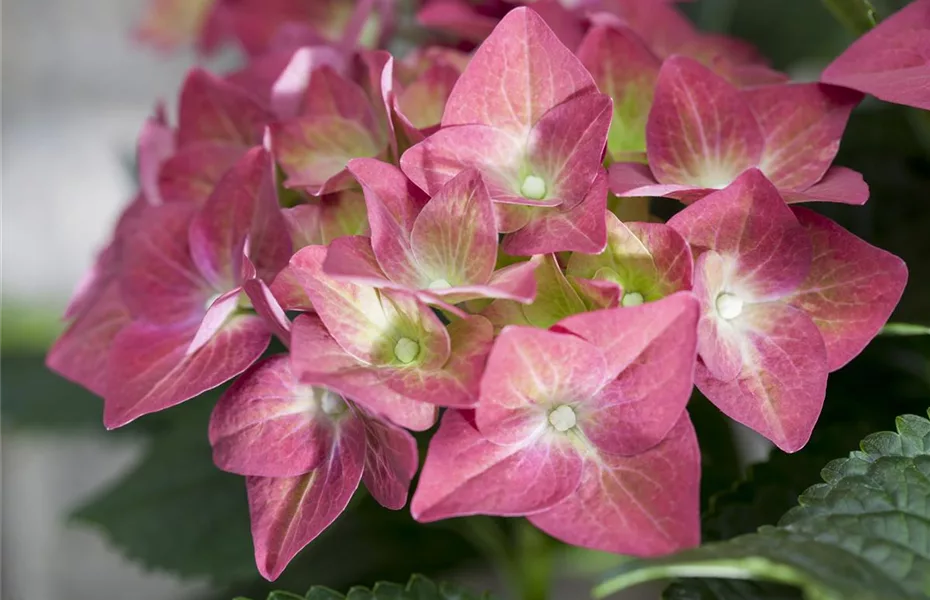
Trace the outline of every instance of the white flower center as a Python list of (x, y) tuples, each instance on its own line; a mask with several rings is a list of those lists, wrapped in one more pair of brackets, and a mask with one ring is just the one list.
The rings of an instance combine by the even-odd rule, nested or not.
[(450, 283), (445, 279), (441, 278), (433, 281), (428, 285), (428, 289), (433, 290), (441, 290), (448, 289), (452, 287)]
[(561, 405), (549, 413), (548, 419), (550, 424), (559, 432), (565, 432), (574, 427), (577, 421), (575, 412), (569, 405)]
[(545, 181), (540, 177), (533, 175), (529, 175), (524, 180), (521, 186), (520, 192), (522, 196), (529, 199), (538, 200), (543, 199), (546, 195), (547, 190)]
[(320, 405), (324, 413), (328, 415), (335, 416), (341, 414), (346, 411), (347, 405), (343, 398), (339, 395), (329, 390), (324, 390), (320, 399)]
[(728, 320), (734, 319), (741, 314), (744, 306), (743, 300), (734, 294), (723, 292), (718, 295), (715, 302), (715, 306), (718, 313), (723, 319)]
[(630, 293), (625, 293), (621, 301), (621, 305), (624, 307), (638, 306), (644, 303), (644, 298), (641, 293), (635, 292), (628, 292)]
[(419, 353), (420, 349), (418, 342), (409, 338), (403, 337), (397, 341), (394, 348), (394, 352), (397, 359), (402, 363), (407, 364), (413, 361)]

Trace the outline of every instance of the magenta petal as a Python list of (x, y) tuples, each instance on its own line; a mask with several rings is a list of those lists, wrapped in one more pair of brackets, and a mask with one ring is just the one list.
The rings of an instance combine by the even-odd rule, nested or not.
[(529, 516), (532, 523), (552, 536), (569, 544), (605, 551), (642, 557), (662, 555), (697, 545), (700, 540), (700, 454), (694, 430), (687, 415), (682, 415), (666, 439), (656, 446), (640, 454), (628, 457), (600, 454), (600, 461), (587, 461), (579, 490), (551, 509)]
[(562, 405), (569, 406), (580, 418), (591, 410), (590, 401), (611, 378), (605, 356), (592, 344), (574, 335), (527, 327), (504, 327), (496, 339), (481, 381), (480, 399), (475, 415), (478, 428), (487, 439), (498, 444), (517, 444), (531, 436), (549, 431), (548, 414)]
[(327, 387), (335, 390), (372, 411), (387, 418), (398, 425), (417, 431), (429, 429), (436, 421), (437, 411), (435, 405), (413, 400), (395, 392), (382, 383), (378, 370), (358, 361), (343, 350), (332, 337), (317, 317), (305, 315), (295, 319), (292, 336), (292, 359), (295, 370), (303, 382)]
[(582, 458), (569, 443), (551, 442), (531, 438), (512, 445), (497, 445), (485, 439), (460, 411), (450, 410), (444, 415), (439, 429), (430, 442), (427, 455), (411, 505), (411, 511), (416, 521), (427, 522), (458, 516), (481, 514), (508, 516), (531, 514), (551, 507), (575, 491), (581, 479)]
[(470, 124), (487, 124), (511, 131), (523, 133), (547, 111), (580, 91), (594, 88), (594, 81), (577, 58), (556, 37), (538, 14), (521, 6), (509, 12), (479, 48), (450, 95), (442, 121), (443, 126)]
[(144, 318), (155, 323), (173, 324), (201, 319), (216, 292), (210, 284), (200, 273), (191, 257), (188, 241), (188, 230), (193, 214), (190, 206), (174, 204), (148, 208), (127, 232), (132, 239), (132, 244), (125, 244), (122, 255), (121, 290), (127, 307), (134, 317)]
[(159, 176), (161, 168), (165, 161), (173, 155), (176, 149), (176, 142), (174, 132), (160, 119), (153, 117), (147, 119), (139, 136), (137, 152), (139, 183), (142, 192), (149, 204), (158, 205), (163, 201), (159, 186)]
[(805, 190), (783, 192), (786, 202), (791, 203), (813, 201), (819, 201), (834, 202), (855, 205), (865, 204), (869, 197), (869, 187), (860, 173), (844, 167), (833, 166), (829, 169), (821, 180)]
[[(578, 423), (587, 437), (599, 450), (606, 453), (629, 455), (641, 452), (655, 445), (664, 438), (684, 410), (693, 389), (699, 303), (688, 293), (679, 293), (661, 300), (633, 307), (585, 313), (568, 318), (557, 326), (577, 333), (594, 331), (600, 342), (610, 344), (601, 348), (608, 361), (609, 375), (617, 377), (587, 403)], [(617, 365), (625, 365), (618, 374)]]
[(406, 151), (401, 158), (400, 165), (406, 175), (421, 189), (431, 196), (436, 195), (445, 184), (463, 170), (473, 168), (480, 172), (488, 185), (492, 200), (513, 203), (525, 202), (534, 203), (520, 198), (519, 191), (522, 182), (518, 179), (524, 162), (525, 144), (523, 139), (493, 126), (478, 124), (470, 124), (443, 128)]
[(163, 163), (159, 172), (158, 183), (162, 201), (169, 202), (203, 204), (213, 191), (216, 185), (232, 165), (242, 157), (245, 152), (245, 147), (225, 142), (206, 141), (192, 143), (180, 149)]
[(702, 301), (702, 312), (698, 327), (698, 351), (704, 365), (714, 378), (723, 381), (731, 381), (739, 375), (743, 368), (744, 356), (744, 336), (739, 326), (739, 321), (729, 322), (719, 317), (715, 305), (717, 296), (727, 288), (727, 261), (716, 252), (711, 250), (699, 255), (695, 265), (695, 278), (694, 293), (698, 299)]
[(97, 395), (105, 396), (107, 391), (107, 355), (114, 338), (124, 326), (130, 322), (130, 316), (121, 298), (119, 287), (116, 283), (111, 283), (83, 310), (56, 341), (47, 355), (46, 364), (50, 369), (62, 376), (85, 387)]
[(204, 141), (218, 141), (232, 143), (245, 147), (261, 143), (266, 125), (274, 118), (260, 104), (241, 88), (209, 73), (202, 69), (196, 68), (191, 70), (184, 84), (179, 103), (178, 145), (183, 148), (193, 142)]
[(501, 245), (501, 250), (514, 256), (527, 256), (565, 251), (571, 251), (595, 254), (601, 252), (607, 244), (606, 210), (607, 204), (607, 181), (606, 174), (602, 169), (595, 179), (581, 203), (567, 210), (562, 207), (543, 207), (527, 209), (531, 214), (526, 225), (514, 232), (506, 235)]
[(195, 352), (189, 354), (188, 350), (199, 325), (159, 326), (140, 321), (136, 321), (122, 329), (115, 338), (109, 352), (107, 394), (105, 398), (104, 423), (109, 429), (120, 427), (143, 415), (171, 407), (219, 385), (241, 373), (259, 358), (266, 348), (270, 337), (262, 319), (252, 316), (243, 315), (231, 317), (215, 336)]
[(268, 580), (276, 579), (295, 555), (314, 539), (340, 515), (348, 504), (361, 479), (365, 458), (365, 439), (361, 423), (356, 422), (334, 440), (327, 459), (315, 470), (305, 475), (289, 478), (248, 477), (246, 481), (256, 562), (260, 573)]
[(714, 250), (728, 262), (727, 269), (731, 272), (729, 284), (736, 287), (730, 291), (755, 301), (779, 298), (793, 291), (808, 274), (811, 257), (810, 242), (794, 215), (771, 183), (757, 169), (750, 169), (725, 189), (718, 191), (691, 205), (668, 221), (668, 225), (679, 232), (690, 244), (696, 256), (705, 250)]
[(780, 303), (765, 303), (746, 306), (740, 318), (745, 342), (743, 368), (738, 377), (728, 382), (718, 380), (700, 363), (696, 372), (696, 383), (701, 392), (728, 416), (760, 433), (786, 452), (795, 452), (807, 443), (822, 407), (826, 389), (828, 366), (824, 340), (811, 318), (796, 308)]
[(839, 149), (840, 141), (851, 111), (861, 101), (862, 95), (851, 90), (816, 83), (804, 84), (785, 84), (757, 87), (741, 92), (751, 107), (766, 139), (759, 168), (779, 189), (798, 190), (808, 188), (823, 177)]
[(818, 327), (826, 344), (829, 371), (837, 370), (857, 355), (885, 324), (901, 297), (907, 280), (907, 267), (901, 259), (862, 240), (847, 231), (834, 222), (807, 209), (795, 208), (794, 212), (812, 240), (814, 249), (814, 259), (810, 273), (797, 291), (785, 301), (807, 313)]
[(367, 446), (363, 480), (368, 491), (382, 506), (397, 511), (406, 504), (411, 481), (418, 468), (419, 458), (416, 440), (407, 431), (374, 418), (365, 418)]
[(448, 32), (473, 42), (481, 42), (492, 32), (496, 24), (496, 19), (478, 14), (467, 0), (430, 0), (417, 14), (417, 19), (423, 26)]
[(308, 473), (319, 465), (327, 455), (333, 436), (328, 416), (323, 414), (318, 396), (329, 392), (300, 383), (292, 374), (288, 355), (278, 355), (258, 363), (240, 377), (223, 395), (214, 409), (209, 426), (209, 435), (215, 464), (223, 470), (243, 475), (255, 475), (269, 477), (291, 477)]
[(451, 180), (425, 205), (415, 221), (411, 234), (412, 251), (424, 282), (428, 287), (439, 281), (444, 287), (487, 283), (494, 269), (497, 256), (497, 231), (493, 209), (488, 190), (477, 171), (467, 169)]
[(610, 165), (608, 174), (610, 191), (619, 197), (669, 197), (677, 199), (689, 204), (704, 197), (713, 190), (702, 187), (695, 187), (691, 185), (661, 184), (656, 181), (648, 165), (636, 162), (617, 162)]
[(323, 265), (323, 270), (325, 274), (333, 278), (342, 279), (375, 287), (386, 287), (391, 286), (391, 281), (386, 278), (378, 263), (371, 246), (371, 242), (369, 238), (358, 236), (345, 236), (332, 241), (329, 246)]
[[(345, 57), (335, 49), (328, 46), (319, 45), (310, 47), (301, 47), (291, 54), (289, 60), (275, 79), (270, 90), (270, 103), (275, 113), (279, 118), (288, 119), (295, 117), (300, 113), (301, 106), (310, 81), (311, 74), (321, 67), (326, 66), (332, 69), (339, 70), (345, 61)], [(253, 59), (252, 64), (258, 62)]]
[(289, 347), (291, 324), (284, 310), (274, 296), (270, 287), (263, 281), (256, 279), (252, 279), (245, 282), (243, 288), (256, 312), (264, 321), (266, 325), (281, 341), (285, 346)]
[(930, 110), (930, 0), (917, 0), (886, 19), (855, 42), (826, 69), (821, 78), (824, 82), (865, 92), (887, 101)]
[(582, 201), (600, 170), (612, 114), (612, 102), (608, 96), (592, 91), (571, 98), (547, 111), (533, 127), (530, 136), (528, 159), (534, 175), (541, 177), (553, 188), (547, 194), (546, 199), (555, 198), (568, 210)]
[(740, 95), (739, 91), (724, 80), (692, 59), (677, 56), (666, 60), (660, 71), (653, 104), (647, 123), (647, 151), (652, 172), (660, 183), (688, 185), (719, 189), (729, 184), (746, 169), (757, 166), (762, 155), (764, 142), (762, 132), (748, 104)]

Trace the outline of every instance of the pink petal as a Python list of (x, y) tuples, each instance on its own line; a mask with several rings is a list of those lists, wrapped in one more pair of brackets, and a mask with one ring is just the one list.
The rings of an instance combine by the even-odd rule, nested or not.
[(293, 188), (303, 188), (312, 195), (320, 195), (348, 189), (354, 185), (352, 179), (344, 169), (351, 159), (359, 157), (375, 157), (383, 152), (386, 145), (379, 135), (357, 121), (335, 116), (316, 116), (310, 115), (296, 118), (287, 122), (270, 125), (272, 149), (279, 164), (287, 175), (286, 186)]
[(664, 224), (631, 222), (624, 225), (613, 213), (607, 212), (608, 247), (599, 255), (575, 253), (569, 258), (565, 273), (573, 277), (611, 281), (621, 286), (624, 293), (638, 293), (647, 301), (658, 299), (676, 291), (691, 289), (692, 282), (692, 259), (690, 249), (684, 238), (673, 229)]
[(477, 51), (450, 95), (442, 121), (443, 126), (471, 124), (485, 124), (516, 132), (525, 132), (546, 112), (580, 91), (594, 88), (594, 82), (581, 63), (557, 38), (541, 18), (531, 10), (521, 7), (509, 12)]
[(611, 378), (604, 355), (593, 344), (573, 335), (526, 327), (506, 327), (496, 339), (481, 381), (480, 400), (476, 410), (477, 427), (488, 440), (497, 444), (517, 444), (529, 437), (551, 432), (552, 436), (566, 437), (557, 433), (549, 424), (549, 413), (562, 406), (569, 406), (583, 423), (592, 399)]
[(527, 256), (554, 252), (569, 251), (588, 253), (600, 253), (607, 243), (606, 221), (607, 183), (606, 173), (601, 169), (581, 203), (567, 210), (562, 207), (542, 207), (527, 209), (532, 212), (526, 225), (514, 232), (506, 235), (501, 245), (501, 251), (516, 256)]
[(556, 329), (591, 335), (588, 341), (599, 346), (607, 360), (608, 379), (616, 377), (586, 404), (579, 418), (579, 425), (589, 440), (603, 453), (632, 455), (653, 447), (665, 437), (683, 412), (693, 390), (699, 304), (690, 293), (679, 293), (658, 301), (638, 306), (585, 313), (571, 317), (557, 325)]
[(210, 141), (231, 143), (246, 147), (261, 143), (266, 126), (274, 117), (246, 92), (238, 87), (199, 68), (195, 68), (190, 71), (182, 89), (179, 106), (178, 144), (182, 148), (194, 142)]
[(303, 382), (328, 387), (350, 398), (374, 412), (387, 418), (398, 425), (417, 431), (429, 429), (436, 422), (437, 412), (435, 405), (413, 400), (395, 392), (382, 384), (378, 370), (358, 361), (343, 350), (332, 337), (318, 318), (304, 314), (294, 321), (292, 337), (292, 355), (293, 366)]
[(583, 460), (569, 443), (551, 442), (531, 438), (512, 445), (499, 445), (486, 440), (460, 411), (450, 410), (444, 415), (439, 429), (430, 442), (427, 455), (411, 505), (411, 511), (415, 519), (421, 522), (429, 522), (451, 517), (481, 514), (512, 516), (529, 514), (552, 507), (573, 492), (580, 484)]
[(694, 293), (702, 304), (702, 313), (698, 328), (698, 351), (705, 367), (714, 378), (723, 381), (731, 381), (738, 377), (743, 368), (745, 337), (737, 321), (731, 322), (721, 318), (717, 315), (716, 298), (727, 289), (729, 273), (728, 262), (717, 252), (711, 250), (699, 255), (695, 265), (695, 282)]
[(695, 433), (687, 415), (682, 415), (668, 437), (658, 445), (640, 454), (628, 457), (600, 454), (600, 461), (586, 461), (581, 487), (565, 500), (549, 510), (529, 516), (530, 521), (548, 534), (567, 543), (592, 549), (642, 557), (662, 555), (697, 545), (700, 541), (700, 454)]
[(563, 4), (560, 0), (535, 0), (532, 4), (532, 10), (538, 14), (552, 30), (561, 43), (571, 50), (577, 49), (582, 40), (587, 24), (580, 11), (567, 4)]
[(162, 200), (167, 203), (186, 203), (203, 204), (213, 191), (218, 182), (226, 173), (245, 153), (246, 147), (225, 142), (207, 141), (192, 143), (182, 148), (163, 163), (159, 172), (158, 185)]
[[(397, 94), (394, 103), (394, 107), (401, 121), (406, 125), (408, 137), (412, 131), (419, 132), (439, 125), (448, 98), (460, 74), (460, 70), (448, 63), (434, 63), (421, 76)], [(414, 140), (422, 140), (422, 135)]]
[(346, 236), (334, 240), (329, 246), (323, 266), (323, 271), (330, 277), (368, 286), (377, 287), (392, 287), (392, 282), (386, 277), (377, 261), (369, 238), (358, 236)]
[(104, 416), (104, 424), (110, 429), (122, 426), (143, 415), (159, 411), (181, 403), (221, 384), (241, 373), (259, 358), (266, 348), (270, 337), (267, 329), (260, 318), (246, 315), (232, 316), (217, 334), (194, 353), (187, 353), (199, 325), (159, 326), (142, 321), (136, 321), (122, 329), (113, 341), (109, 354)]
[(365, 418), (367, 446), (363, 479), (369, 492), (381, 505), (393, 510), (398, 510), (406, 504), (410, 483), (417, 470), (419, 463), (419, 457), (416, 440), (407, 431), (375, 418)]
[(592, 75), (600, 91), (613, 99), (613, 113), (607, 145), (609, 153), (615, 160), (621, 153), (646, 151), (646, 123), (661, 62), (630, 29), (622, 26), (597, 25), (588, 32), (577, 52), (578, 58)]
[(387, 278), (399, 285), (415, 289), (419, 288), (421, 276), (412, 250), (410, 238), (414, 223), (421, 206), (418, 200), (408, 193), (408, 182), (399, 169), (390, 164), (374, 160), (357, 159), (351, 162), (350, 170), (363, 187), (369, 223), (371, 230), (371, 246), (378, 263)]
[(487, 188), (477, 171), (467, 169), (451, 180), (423, 207), (416, 220), (411, 233), (411, 249), (423, 282), (428, 286), (437, 281), (444, 282), (446, 286), (479, 285), (487, 283), (494, 269), (497, 256), (497, 231), (492, 204)]
[(691, 203), (704, 197), (713, 190), (702, 187), (696, 187), (689, 185), (667, 184), (659, 184), (655, 179), (648, 165), (637, 162), (616, 162), (609, 167), (608, 179), (611, 192), (621, 197), (670, 197), (678, 199), (687, 204)]
[(930, 0), (917, 0), (881, 22), (877, 27), (856, 41), (825, 70), (821, 78), (824, 82), (865, 92), (887, 101), (930, 110)]
[[(392, 108), (395, 95), (394, 88), (394, 60), (391, 54), (384, 50), (362, 50), (357, 54), (362, 67), (363, 86), (374, 110), (375, 118), (381, 131), (387, 135), (392, 156), (397, 157), (397, 138), (392, 117)], [(364, 3), (360, 3), (356, 10), (364, 10)]]
[(317, 203), (309, 204), (302, 204), (282, 210), (291, 238), (293, 248), (298, 249), (310, 245), (327, 245), (337, 237), (356, 235), (367, 235), (369, 231), (368, 221), (364, 198), (361, 193), (353, 190), (346, 190), (341, 192), (321, 197)]
[(189, 205), (168, 204), (149, 208), (127, 233), (133, 242), (125, 245), (122, 258), (121, 291), (127, 307), (133, 316), (159, 323), (172, 324), (193, 320), (200, 322), (216, 291), (200, 273), (191, 257), (187, 234), (193, 211)]
[(757, 169), (751, 169), (742, 175), (727, 188), (712, 194), (675, 215), (667, 223), (688, 241), (696, 255), (707, 249), (714, 250), (730, 263), (732, 289), (726, 290), (756, 301), (781, 297), (794, 291), (809, 271), (811, 256), (810, 243), (797, 220), (771, 183)]
[(743, 370), (736, 379), (726, 382), (715, 379), (703, 365), (699, 364), (696, 373), (696, 383), (701, 392), (728, 416), (760, 433), (786, 452), (795, 452), (805, 445), (820, 413), (825, 396), (828, 368), (824, 340), (811, 318), (799, 310), (780, 302), (748, 305), (740, 317), (745, 343)]
[(300, 115), (319, 117), (337, 117), (344, 120), (357, 122), (369, 129), (375, 129), (375, 116), (370, 99), (362, 87), (339, 73), (333, 67), (325, 65), (317, 68), (311, 72), (307, 90), (303, 98), (299, 111)]
[(365, 439), (361, 423), (357, 423), (335, 439), (328, 453), (328, 459), (323, 461), (317, 469), (308, 474), (290, 478), (248, 477), (246, 481), (256, 562), (260, 573), (268, 580), (276, 579), (294, 556), (314, 539), (340, 515), (348, 504), (361, 479), (365, 458)]
[(530, 132), (529, 150), (527, 158), (532, 174), (542, 178), (550, 188), (545, 199), (551, 202), (557, 199), (567, 210), (582, 202), (592, 183), (602, 169), (601, 164), (611, 119), (611, 99), (607, 96), (593, 91), (572, 98), (554, 107), (543, 115)]
[(480, 42), (489, 36), (497, 23), (496, 19), (479, 14), (473, 8), (466, 0), (430, 0), (417, 14), (417, 19), (420, 24), (426, 27), (448, 32), (473, 42)]
[(757, 87), (742, 92), (763, 132), (765, 143), (759, 169), (780, 189), (801, 190), (810, 187), (823, 177), (837, 153), (842, 135), (851, 112), (861, 99), (861, 94), (846, 89), (816, 83), (790, 84)]
[(298, 116), (301, 112), (304, 98), (310, 82), (311, 75), (324, 67), (328, 67), (336, 71), (341, 71), (344, 65), (345, 59), (339, 51), (327, 46), (316, 46), (310, 47), (304, 46), (291, 53), (285, 52), (274, 53), (275, 56), (284, 55), (289, 57), (285, 65), (278, 73), (270, 87), (270, 103), (276, 115), (282, 119), (289, 119)]
[(854, 205), (862, 205), (869, 199), (869, 188), (860, 173), (844, 167), (833, 166), (829, 169), (821, 180), (810, 187), (799, 191), (789, 191), (784, 193), (786, 202), (791, 203), (813, 201), (820, 201), (835, 202)]
[(137, 154), (139, 185), (147, 201), (154, 206), (162, 203), (162, 198), (159, 186), (159, 176), (161, 168), (165, 161), (173, 155), (176, 149), (175, 133), (162, 121), (155, 117), (147, 119), (139, 136)]
[(492, 200), (499, 202), (532, 204), (536, 201), (524, 199), (519, 192), (522, 182), (520, 171), (524, 167), (525, 145), (524, 140), (498, 128), (485, 125), (465, 125), (443, 128), (406, 151), (401, 158), (400, 165), (406, 175), (421, 189), (431, 196), (436, 195), (442, 187), (463, 170), (473, 168), (481, 172), (489, 188)]
[(596, 310), (606, 308), (613, 308), (619, 306), (623, 293), (622, 288), (617, 284), (610, 281), (585, 279), (572, 276), (567, 277), (578, 292), (583, 301), (590, 310)]
[[(529, 305), (522, 306), (515, 301), (504, 301), (494, 302), (485, 313), (495, 325), (502, 326), (508, 324), (526, 324), (541, 328), (548, 328), (563, 318), (573, 314), (584, 312), (587, 308), (581, 297), (563, 273), (555, 255), (545, 255), (532, 258), (539, 266), (534, 270), (537, 294)], [(516, 315), (509, 314), (514, 311)]]
[(130, 316), (122, 300), (118, 284), (114, 282), (105, 287), (94, 299), (74, 320), (52, 346), (46, 358), (48, 368), (68, 379), (85, 387), (97, 395), (104, 396), (107, 391), (107, 353), (115, 337), (123, 327), (130, 322)]
[(810, 316), (820, 331), (826, 344), (829, 371), (837, 370), (858, 354), (885, 324), (901, 297), (907, 280), (907, 267), (901, 259), (856, 237), (832, 221), (807, 209), (795, 208), (794, 212), (807, 231), (813, 243), (814, 259), (810, 273), (800, 287), (787, 301)]
[(261, 278), (269, 280), (288, 263), (292, 249), (287, 234), (286, 225), (278, 204), (274, 167), (269, 154), (261, 148), (253, 148), (225, 175), (190, 226), (190, 243), (193, 260), (202, 274), (218, 289), (227, 289), (241, 283), (245, 246), (248, 238), (249, 255), (256, 267)]
[(291, 324), (284, 310), (273, 294), (272, 290), (264, 281), (257, 279), (252, 279), (245, 282), (243, 288), (256, 312), (264, 321), (269, 330), (273, 332), (287, 348), (290, 344), (290, 338)]
[(316, 468), (326, 458), (334, 434), (328, 416), (323, 413), (319, 397), (325, 391), (301, 383), (292, 373), (288, 355), (278, 355), (258, 363), (236, 380), (220, 399), (213, 411), (209, 428), (209, 435), (215, 464), (223, 470), (243, 475), (255, 475), (267, 477), (293, 477), (307, 473)]
[(744, 171), (759, 164), (764, 146), (764, 138), (748, 104), (740, 95), (737, 89), (695, 61), (682, 57), (671, 57), (663, 65), (657, 82), (654, 101), (647, 124), (647, 149), (651, 169), (660, 183), (720, 189), (729, 184)]

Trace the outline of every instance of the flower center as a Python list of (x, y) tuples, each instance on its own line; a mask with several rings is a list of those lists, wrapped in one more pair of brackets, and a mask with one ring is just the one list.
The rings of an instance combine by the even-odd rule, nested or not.
[(441, 290), (448, 289), (452, 287), (450, 283), (445, 279), (440, 278), (431, 282), (428, 286), (428, 289), (433, 290)]
[(348, 408), (346, 403), (341, 396), (329, 390), (325, 390), (322, 395), (320, 401), (320, 405), (324, 413), (331, 416), (336, 416), (345, 412)]
[(546, 195), (547, 190), (545, 181), (540, 177), (533, 175), (529, 175), (524, 180), (521, 186), (520, 192), (522, 196), (529, 199), (538, 200), (543, 199)]
[(401, 363), (408, 364), (412, 362), (416, 358), (419, 353), (420, 349), (418, 342), (407, 337), (403, 337), (396, 342), (394, 349), (395, 356)]
[(561, 405), (549, 413), (548, 419), (551, 426), (559, 432), (565, 432), (574, 427), (577, 421), (575, 412), (569, 405)]
[(638, 306), (644, 303), (644, 298), (641, 293), (635, 292), (629, 292), (625, 293), (621, 301), (621, 305), (624, 307)]
[(715, 306), (718, 313), (723, 319), (728, 320), (734, 319), (741, 314), (744, 304), (743, 300), (734, 294), (723, 292), (718, 295), (715, 302)]

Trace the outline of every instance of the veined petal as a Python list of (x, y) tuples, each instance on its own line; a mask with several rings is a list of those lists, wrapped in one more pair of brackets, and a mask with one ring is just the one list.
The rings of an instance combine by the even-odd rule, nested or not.
[(165, 203), (190, 203), (201, 205), (206, 201), (220, 180), (226, 173), (246, 153), (246, 147), (221, 141), (197, 141), (182, 147), (162, 164), (158, 176), (158, 185), (161, 198)]
[(678, 199), (687, 205), (702, 198), (712, 191), (704, 187), (696, 187), (692, 185), (668, 184), (661, 184), (657, 182), (648, 165), (637, 162), (616, 162), (610, 166), (608, 174), (610, 191), (621, 197), (669, 197)]
[[(327, 457), (334, 436), (339, 435), (325, 410), (323, 396), (332, 392), (301, 383), (292, 372), (288, 355), (276, 355), (257, 364), (237, 379), (221, 398), (212, 412), (209, 429), (214, 461), (221, 469), (238, 474), (271, 477), (292, 477), (305, 474), (318, 467)], [(336, 397), (336, 409), (341, 408), (346, 419), (354, 419), (344, 401)]]
[(697, 327), (698, 335), (698, 351), (704, 365), (714, 378), (723, 381), (731, 381), (740, 375), (748, 351), (744, 349), (747, 339), (740, 324), (742, 320), (739, 315), (732, 319), (725, 319), (718, 314), (717, 299), (728, 290), (732, 279), (732, 264), (715, 251), (709, 250), (699, 256), (695, 265), (695, 279), (694, 294), (701, 303), (701, 317)]
[(329, 245), (323, 265), (323, 271), (331, 277), (369, 286), (378, 287), (391, 287), (391, 281), (386, 277), (377, 261), (369, 238), (358, 236), (345, 236), (335, 240)]
[(417, 78), (396, 95), (394, 102), (394, 108), (409, 136), (412, 132), (421, 134), (419, 138), (414, 138), (413, 141), (420, 141), (423, 137), (422, 131), (437, 127), (440, 123), (447, 100), (460, 74), (460, 70), (450, 63), (436, 62), (430, 66)]
[(786, 304), (773, 302), (746, 306), (741, 317), (747, 351), (744, 356), (743, 368), (737, 378), (728, 382), (718, 380), (699, 362), (696, 374), (696, 383), (701, 392), (728, 416), (760, 433), (786, 452), (795, 452), (807, 443), (822, 407), (826, 388), (828, 368), (826, 350), (823, 338), (811, 318), (799, 310)]
[(292, 336), (292, 358), (294, 371), (304, 383), (324, 386), (340, 393), (375, 413), (383, 416), (398, 425), (417, 431), (429, 429), (436, 422), (437, 410), (435, 405), (413, 400), (393, 391), (382, 383), (379, 370), (362, 363), (344, 351), (335, 341), (318, 318), (310, 315), (302, 315), (294, 321)]
[(357, 422), (334, 438), (326, 459), (313, 471), (305, 475), (288, 478), (250, 477), (246, 478), (253, 540), (257, 567), (262, 576), (269, 580), (276, 579), (295, 555), (314, 539), (342, 513), (358, 486), (364, 468), (366, 444), (362, 423)]
[(835, 166), (829, 168), (821, 180), (804, 190), (784, 192), (785, 201), (789, 203), (816, 201), (834, 202), (855, 205), (862, 205), (869, 199), (869, 187), (860, 173), (844, 167)]
[(611, 121), (607, 144), (608, 151), (614, 160), (626, 152), (646, 152), (646, 123), (661, 62), (630, 29), (622, 26), (595, 25), (586, 35), (577, 52), (578, 58), (592, 75), (600, 91), (613, 99), (613, 117)]
[(179, 102), (178, 145), (182, 148), (194, 142), (211, 141), (232, 143), (246, 148), (261, 143), (266, 125), (273, 120), (273, 116), (244, 90), (200, 68), (194, 68), (189, 73), (182, 90)]
[(700, 540), (700, 454), (695, 433), (687, 415), (683, 414), (668, 436), (657, 446), (633, 456), (620, 456), (603, 453), (595, 460), (586, 461), (581, 485), (577, 491), (552, 508), (529, 516), (530, 521), (545, 532), (567, 543), (593, 549), (635, 556), (658, 556), (697, 545)]
[(700, 64), (685, 57), (672, 57), (663, 63), (656, 86), (655, 96), (647, 125), (647, 149), (651, 169), (659, 183), (688, 185), (720, 189), (728, 185), (744, 171), (758, 165), (763, 153), (764, 138), (748, 104), (735, 88)]
[(586, 307), (582, 299), (563, 273), (554, 255), (546, 255), (532, 258), (537, 265), (534, 269), (536, 292), (532, 302), (527, 305), (510, 299), (504, 299), (493, 302), (483, 313), (493, 324), (499, 328), (509, 324), (523, 324), (546, 328), (554, 324), (564, 317), (586, 311)]
[(136, 321), (122, 329), (113, 340), (108, 357), (104, 423), (110, 429), (122, 426), (143, 415), (169, 408), (219, 385), (241, 373), (259, 358), (269, 343), (270, 335), (263, 321), (255, 316), (239, 315), (228, 319), (223, 327), (204, 345), (192, 353), (187, 352), (200, 324), (182, 324), (178, 326), (161, 326), (142, 321)]
[(417, 217), (411, 233), (411, 248), (424, 285), (429, 289), (467, 285), (481, 285), (487, 283), (494, 269), (497, 255), (497, 231), (491, 200), (486, 187), (477, 171), (467, 170), (450, 180), (423, 208)]
[(367, 446), (363, 480), (368, 491), (382, 506), (397, 511), (406, 504), (410, 483), (417, 470), (419, 463), (419, 457), (416, 440), (405, 430), (375, 418), (364, 418)]
[(804, 208), (793, 208), (795, 213), (813, 243), (814, 257), (811, 269), (806, 279), (786, 301), (811, 317), (825, 340), (829, 371), (837, 370), (858, 354), (885, 324), (901, 297), (907, 280), (907, 267), (901, 259), (858, 238), (830, 220)]
[(531, 438), (518, 444), (500, 445), (487, 441), (461, 411), (450, 410), (444, 415), (439, 429), (430, 442), (429, 449), (411, 505), (411, 511), (416, 521), (427, 522), (458, 516), (481, 514), (508, 516), (531, 514), (551, 507), (575, 491), (581, 479), (582, 459), (570, 444), (559, 441), (548, 442)]
[(886, 101), (930, 110), (930, 0), (916, 0), (880, 23), (877, 27), (860, 38), (827, 67), (820, 79), (824, 82), (868, 93)]
[(481, 381), (480, 399), (476, 411), (476, 424), (483, 436), (496, 444), (518, 444), (531, 437), (544, 435), (567, 438), (574, 425), (557, 431), (550, 422), (550, 413), (567, 408), (573, 417), (584, 415), (591, 400), (611, 379), (605, 357), (595, 346), (575, 335), (524, 327), (507, 327), (497, 336)]
[(759, 168), (779, 189), (801, 190), (810, 187), (823, 177), (838, 151), (841, 138), (851, 111), (863, 97), (860, 93), (846, 89), (817, 83), (801, 84), (784, 84), (756, 87), (742, 92), (763, 132), (765, 142)]
[(574, 316), (556, 326), (554, 330), (574, 332), (600, 348), (607, 361), (608, 384), (583, 404), (578, 413), (578, 425), (588, 439), (603, 453), (629, 455), (636, 454), (654, 446), (664, 439), (683, 412), (693, 390), (699, 304), (690, 293), (679, 293), (662, 300), (634, 307), (608, 309)]
[(346, 190), (341, 192), (322, 196), (317, 203), (303, 204), (281, 210), (291, 236), (292, 246), (296, 250), (309, 245), (325, 245), (342, 236), (363, 235), (370, 234), (364, 198), (361, 193), (353, 190)]
[(713, 250), (732, 263), (734, 274), (726, 291), (736, 294), (743, 301), (760, 301), (782, 297), (794, 291), (810, 270), (811, 252), (810, 242), (797, 220), (771, 183), (757, 169), (750, 169), (725, 189), (712, 194), (675, 215), (668, 223), (688, 241), (696, 255), (706, 250)]
[(443, 126), (470, 124), (485, 124), (516, 132), (525, 132), (548, 110), (580, 91), (594, 88), (594, 82), (582, 64), (556, 37), (539, 15), (523, 6), (509, 12), (479, 48), (450, 95), (442, 121)]

